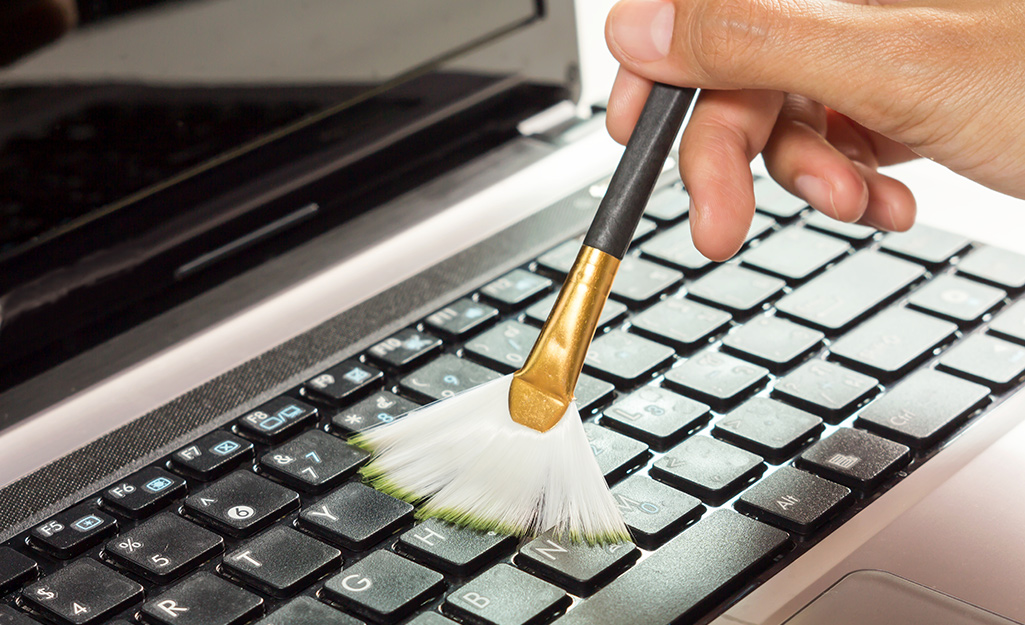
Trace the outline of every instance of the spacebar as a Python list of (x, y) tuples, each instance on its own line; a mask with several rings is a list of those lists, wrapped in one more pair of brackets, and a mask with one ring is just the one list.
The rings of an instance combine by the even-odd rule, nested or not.
[(605, 625), (666, 625), (697, 609), (705, 608), (764, 567), (789, 542), (787, 533), (730, 511), (720, 509), (701, 520), (591, 597), (582, 602), (557, 621), (556, 625), (601, 623)]

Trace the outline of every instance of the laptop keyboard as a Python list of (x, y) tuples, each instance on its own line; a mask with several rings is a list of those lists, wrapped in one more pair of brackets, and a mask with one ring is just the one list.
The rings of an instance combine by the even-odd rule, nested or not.
[(1025, 370), (1025, 302), (1014, 302), (1025, 286), (1025, 258), (924, 226), (893, 235), (822, 218), (766, 181), (758, 181), (759, 210), (745, 249), (731, 263), (711, 264), (694, 250), (686, 220), (687, 194), (677, 183), (660, 186), (618, 276), (578, 387), (577, 398), (595, 455), (631, 530), (634, 543), (589, 547), (546, 535), (525, 541), (414, 518), (415, 508), (363, 485), (356, 473), (369, 456), (346, 443), (347, 436), (506, 373), (522, 365), (580, 243), (575, 238), (439, 309), (422, 320), (139, 471), (0, 546), (0, 623), (139, 623), (181, 625), (413, 623), (417, 625), (480, 624), (706, 622), (752, 586), (783, 567), (926, 461), (965, 425), (1021, 383)]

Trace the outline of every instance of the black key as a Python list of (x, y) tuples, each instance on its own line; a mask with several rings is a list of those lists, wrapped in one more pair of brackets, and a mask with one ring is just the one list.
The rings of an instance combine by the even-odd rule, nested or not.
[(356, 619), (310, 597), (300, 596), (286, 604), (265, 618), (258, 621), (255, 625), (363, 625), (362, 621)]
[(88, 558), (82, 558), (29, 586), (23, 591), (22, 598), (34, 608), (61, 623), (81, 624), (101, 622), (107, 617), (143, 599), (143, 586)]
[(408, 614), (428, 600), (440, 594), (445, 586), (442, 575), (386, 550), (378, 550), (328, 580), (325, 584), (322, 593), (325, 598), (350, 610), (378, 621), (393, 622)]
[(786, 284), (783, 280), (732, 264), (719, 266), (706, 275), (692, 282), (687, 289), (689, 296), (727, 309), (736, 314), (744, 314), (760, 308), (762, 304), (780, 292)]
[(220, 536), (193, 524), (170, 512), (157, 516), (109, 541), (106, 545), (105, 553), (118, 564), (153, 582), (165, 583), (182, 576), (212, 557), (222, 552), (224, 548), (223, 540)]
[(572, 239), (563, 243), (542, 255), (537, 260), (539, 266), (552, 273), (564, 276), (569, 272), (580, 250), (582, 244), (580, 239)]
[(148, 516), (174, 499), (185, 494), (186, 484), (184, 480), (156, 467), (148, 467), (103, 492), (104, 504), (125, 515), (134, 518), (142, 518)]
[(983, 246), (971, 252), (956, 265), (958, 273), (1007, 289), (1016, 291), (1025, 287), (1025, 256), (1010, 251), (992, 247)]
[(664, 451), (678, 442), (704, 424), (709, 418), (709, 407), (705, 405), (657, 386), (647, 385), (619, 399), (603, 412), (602, 425), (615, 429), (648, 444), (657, 451)]
[(768, 369), (745, 362), (732, 356), (710, 349), (698, 353), (666, 372), (664, 384), (672, 389), (684, 394), (690, 395), (712, 406), (714, 410), (722, 411), (734, 404), (763, 384), (767, 377)]
[(540, 333), (539, 329), (514, 320), (509, 320), (501, 323), (466, 343), (464, 348), (466, 356), (494, 369), (505, 372), (511, 372), (521, 367)]
[(690, 222), (684, 222), (658, 234), (640, 246), (640, 250), (644, 256), (650, 259), (680, 270), (686, 273), (696, 273), (708, 267), (712, 262), (700, 253), (694, 245), (691, 235)]
[(559, 588), (506, 564), (498, 564), (452, 592), (447, 596), (442, 607), (443, 611), (476, 624), (491, 625), (527, 625), (546, 622), (553, 616), (570, 605), (571, 599)]
[(798, 226), (793, 226), (774, 235), (741, 255), (741, 260), (745, 264), (789, 281), (802, 281), (845, 254), (851, 249), (848, 243)]
[(615, 486), (611, 491), (635, 542), (640, 546), (647, 549), (656, 549), (703, 513), (704, 509), (699, 500), (674, 488), (643, 475), (632, 475)]
[(411, 505), (359, 483), (352, 482), (343, 486), (315, 504), (307, 507), (300, 513), (299, 520), (303, 527), (334, 543), (354, 551), (359, 551), (373, 546), (413, 519), (413, 509)]
[(421, 614), (409, 621), (406, 625), (456, 625), (456, 622), (446, 618), (435, 612), (427, 612)]
[(989, 327), (990, 332), (1002, 338), (1020, 343), (1025, 343), (1025, 302), (1018, 302), (1009, 307), (994, 318)]
[(253, 444), (228, 432), (214, 431), (202, 437), (194, 443), (175, 452), (171, 459), (173, 468), (189, 477), (206, 481), (222, 476), (253, 456)]
[(781, 397), (792, 404), (816, 414), (831, 423), (836, 423), (846, 416), (877, 390), (878, 381), (874, 378), (845, 368), (837, 364), (817, 359), (805, 363), (776, 382), (772, 395)]
[(341, 552), (287, 526), (277, 526), (257, 537), (241, 544), (237, 550), (224, 556), (223, 567), (228, 574), (242, 580), (256, 588), (277, 596), (287, 596), (308, 585), (331, 570), (335, 570), (341, 566)]
[(500, 308), (507, 310), (517, 309), (539, 298), (552, 287), (552, 280), (522, 269), (516, 269), (480, 289), (481, 295)]
[(715, 426), (713, 435), (761, 456), (771, 462), (778, 463), (793, 455), (801, 447), (809, 442), (823, 430), (822, 420), (817, 416), (768, 398), (754, 397), (724, 416)]
[(936, 266), (944, 263), (963, 250), (970, 244), (970, 240), (960, 235), (941, 230), (922, 224), (917, 224), (907, 232), (891, 233), (885, 235), (880, 244), (880, 248), (896, 255), (931, 266)]
[(754, 184), (755, 203), (757, 210), (781, 219), (789, 219), (797, 215), (808, 206), (807, 202), (789, 193), (770, 178), (761, 177), (755, 179)]
[(35, 561), (9, 547), (0, 546), (0, 595), (6, 594), (33, 579), (39, 574), (38, 566)]
[(880, 313), (833, 343), (830, 347), (831, 357), (855, 369), (861, 370), (883, 380), (891, 380), (902, 376), (931, 355), (936, 348), (952, 339), (957, 329), (955, 324), (902, 308), (891, 308)]
[(337, 405), (352, 400), (381, 385), (383, 378), (383, 373), (378, 369), (361, 362), (357, 359), (348, 359), (306, 382), (303, 388), (303, 393), (315, 400)]
[[(628, 310), (625, 304), (610, 299), (606, 301), (601, 313), (596, 331), (601, 332), (605, 328), (617, 323), (624, 318)], [(557, 298), (557, 294), (551, 294), (526, 309), (526, 319), (540, 327), (546, 320)]]
[(963, 325), (970, 324), (978, 321), (989, 311), (1001, 304), (1006, 294), (1003, 290), (960, 277), (948, 275), (940, 275), (911, 294), (907, 302), (908, 306), (922, 310)]
[(31, 530), (30, 537), (33, 545), (60, 559), (67, 559), (82, 553), (87, 549), (99, 543), (117, 531), (117, 522), (113, 517), (86, 504), (83, 504), (57, 514)]
[(452, 337), (464, 337), (489, 325), (497, 319), (499, 313), (496, 308), (469, 298), (463, 298), (441, 309), (426, 318), (425, 323), (433, 331)]
[(715, 505), (721, 504), (735, 495), (743, 487), (762, 474), (765, 468), (761, 457), (723, 442), (704, 436), (693, 436), (676, 446), (655, 462), (649, 471), (652, 477), (677, 487)]
[(370, 454), (320, 430), (310, 430), (284, 444), (267, 452), (260, 460), (263, 469), (294, 487), (305, 491), (320, 492), (337, 484), (351, 476), (368, 459)]
[(688, 214), (690, 199), (686, 191), (680, 185), (672, 185), (655, 191), (650, 198), (644, 212), (645, 217), (664, 223), (677, 221)]
[(737, 509), (785, 529), (802, 535), (810, 533), (823, 524), (851, 500), (851, 490), (822, 478), (789, 466), (784, 466), (764, 478), (741, 495), (736, 504)]
[(444, 572), (464, 576), (471, 574), (512, 550), (516, 543), (514, 537), (490, 531), (486, 532), (450, 524), (438, 519), (429, 519), (402, 534), (395, 547), (412, 558)]
[(676, 349), (686, 351), (706, 342), (709, 337), (719, 331), (728, 324), (732, 317), (729, 313), (691, 300), (671, 296), (639, 314), (631, 320), (631, 331), (656, 341), (668, 344)]
[(762, 315), (746, 322), (741, 326), (733, 330), (723, 338), (723, 349), (737, 354), (745, 359), (767, 367), (774, 372), (779, 372), (788, 368), (820, 346), (824, 335), (820, 332), (777, 317)]
[(377, 362), (396, 369), (407, 369), (421, 362), (442, 346), (442, 341), (433, 335), (413, 329), (407, 328), (397, 333), (375, 345), (368, 350), (369, 356)]
[(808, 323), (828, 334), (840, 332), (867, 315), (898, 294), (924, 275), (924, 268), (913, 263), (873, 251), (862, 251), (848, 258), (776, 302), (776, 308), (782, 314)]
[(199, 572), (144, 604), (142, 608), (142, 617), (148, 623), (164, 625), (242, 625), (263, 613), (263, 599), (207, 572)]
[(863, 244), (873, 239), (877, 231), (870, 227), (852, 223), (841, 222), (816, 211), (812, 211), (807, 217), (806, 222), (807, 227), (844, 239), (855, 245)]
[(667, 625), (672, 622), (681, 622), (693, 612), (728, 594), (760, 573), (788, 545), (788, 536), (785, 532), (727, 510), (721, 510), (708, 515), (573, 609), (557, 621), (556, 625), (580, 625), (598, 623), (605, 625)]
[(875, 489), (893, 473), (907, 464), (910, 458), (910, 451), (908, 447), (858, 429), (840, 428), (830, 436), (816, 443), (802, 454), (796, 461), (797, 466), (850, 488), (867, 492)]
[(988, 335), (973, 335), (957, 344), (941, 357), (936, 366), (941, 369), (990, 387), (996, 390), (1004, 390), (1010, 388), (1025, 372), (1025, 348)]
[[(23, 614), (16, 611), (12, 608), (5, 605), (0, 605), (0, 625), (39, 625), (38, 621), (34, 620)], [(116, 622), (111, 625), (120, 625), (120, 623)]]
[(905, 380), (871, 403), (859, 414), (857, 425), (876, 432), (886, 437), (916, 449), (932, 446), (973, 412), (987, 403), (989, 390), (985, 387), (938, 371), (928, 369), (913, 373)]
[(373, 426), (393, 421), (418, 408), (420, 405), (387, 391), (380, 391), (350, 407), (343, 410), (332, 418), (332, 430), (344, 436), (362, 431)]
[(500, 377), (498, 373), (469, 361), (449, 354), (445, 354), (403, 378), (400, 382), (401, 389), (417, 399), (428, 402), (450, 397), (460, 392)]
[(293, 435), (308, 425), (314, 423), (317, 417), (317, 409), (305, 403), (283, 395), (268, 402), (257, 409), (238, 419), (237, 424), (239, 433), (246, 437), (263, 443), (272, 444), (279, 442)]
[(648, 445), (592, 423), (584, 423), (584, 429), (601, 470), (608, 484), (613, 484), (623, 478), (628, 472), (644, 463), (649, 457)]
[(683, 280), (683, 274), (676, 270), (633, 256), (624, 257), (618, 269), (612, 288), (611, 296), (635, 308), (643, 306), (651, 302)]
[(516, 557), (516, 564), (579, 596), (588, 596), (636, 561), (641, 552), (630, 542), (601, 545), (591, 545), (581, 542), (574, 543), (567, 537), (560, 537), (550, 532), (546, 532), (520, 548)]
[(247, 471), (241, 470), (228, 475), (201, 491), (186, 498), (184, 508), (186, 513), (233, 536), (245, 536), (252, 535), (299, 506), (299, 497), (297, 493)]
[(594, 340), (588, 351), (585, 361), (585, 369), (591, 374), (621, 384), (629, 384), (648, 376), (671, 359), (674, 353), (671, 348), (636, 335), (619, 330), (612, 330)]
[(585, 414), (593, 409), (611, 397), (615, 388), (611, 383), (595, 378), (586, 374), (582, 373), (578, 379), (575, 391), (575, 401), (581, 414)]

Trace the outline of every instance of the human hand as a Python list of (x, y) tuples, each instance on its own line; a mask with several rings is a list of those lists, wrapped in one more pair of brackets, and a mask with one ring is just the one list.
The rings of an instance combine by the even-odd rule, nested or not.
[(77, 8), (74, 0), (3, 0), (0, 4), (0, 66), (7, 65), (22, 56), (58, 38), (73, 26), (77, 19)]
[(622, 143), (628, 138), (653, 81), (704, 88), (685, 132), (680, 151), (680, 173), (692, 199), (691, 224), (696, 247), (714, 261), (731, 257), (742, 244), (755, 209), (749, 161), (762, 152), (770, 174), (783, 186), (826, 215), (887, 230), (905, 230), (913, 224), (916, 202), (905, 185), (876, 171), (878, 167), (924, 155), (986, 186), (1021, 198), (1025, 193), (1025, 2), (1005, 0), (622, 0), (609, 14), (605, 34), (610, 49), (621, 65), (609, 102), (607, 124), (611, 135)]

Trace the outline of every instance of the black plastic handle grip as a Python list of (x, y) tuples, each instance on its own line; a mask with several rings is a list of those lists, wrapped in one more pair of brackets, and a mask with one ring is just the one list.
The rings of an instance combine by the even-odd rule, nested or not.
[(621, 259), (625, 254), (673, 143), (696, 93), (695, 89), (683, 88), (656, 83), (650, 93), (637, 123), (584, 240), (584, 244)]

